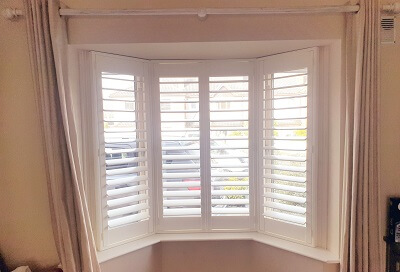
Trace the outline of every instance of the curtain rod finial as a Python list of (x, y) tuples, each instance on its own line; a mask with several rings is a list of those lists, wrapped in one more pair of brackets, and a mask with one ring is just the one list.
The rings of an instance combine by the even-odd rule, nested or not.
[(3, 17), (9, 20), (15, 20), (19, 18), (19, 17), (23, 15), (23, 11), (15, 8), (7, 8), (2, 11), (2, 13)]

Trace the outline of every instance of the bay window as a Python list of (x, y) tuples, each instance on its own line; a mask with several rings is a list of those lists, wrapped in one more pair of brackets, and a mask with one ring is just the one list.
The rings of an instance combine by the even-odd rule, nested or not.
[(93, 172), (88, 183), (89, 192), (95, 196), (93, 215), (100, 250), (157, 233), (258, 232), (314, 246), (317, 228), (316, 218), (323, 218), (316, 207), (326, 200), (318, 198), (317, 182), (324, 183), (315, 165), (316, 161), (325, 159), (318, 152), (318, 136), (320, 132), (318, 113), (322, 105), (316, 103), (318, 95), (318, 47), (303, 50), (250, 60), (172, 61), (149, 61), (94, 52), (87, 53), (88, 65), (93, 81), (83, 110), (89, 122), (84, 130), (88, 136), (88, 149), (93, 151), (87, 157), (87, 167)]

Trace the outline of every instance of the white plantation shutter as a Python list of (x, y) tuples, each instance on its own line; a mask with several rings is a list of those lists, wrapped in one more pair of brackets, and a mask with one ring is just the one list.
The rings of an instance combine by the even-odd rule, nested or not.
[[(83, 112), (92, 116), (88, 122), (95, 132), (87, 132), (88, 150), (93, 154), (84, 159), (86, 168), (94, 168), (96, 174), (85, 177), (95, 189), (96, 206), (95, 217), (101, 250), (154, 233), (153, 220), (157, 220), (156, 232), (243, 231), (255, 230), (314, 246), (317, 170), (315, 166), (318, 151), (316, 111), (318, 91), (315, 85), (318, 54), (317, 48), (276, 55), (255, 61), (241, 60), (217, 61), (190, 61), (158, 62), (151, 66), (147, 61), (99, 53), (91, 53), (95, 91), (89, 94), (91, 102)], [(98, 157), (98, 163), (93, 163), (93, 156)], [(149, 93), (149, 82), (153, 88)]]
[(148, 234), (151, 230), (150, 205), (149, 145), (147, 107), (147, 63), (130, 58), (126, 58), (97, 53), (93, 53), (94, 76), (96, 81), (98, 108), (98, 133), (101, 192), (99, 197), (102, 204), (100, 213), (103, 232), (103, 246), (108, 247), (115, 244)]
[(161, 180), (159, 192), (160, 206), (159, 229), (165, 231), (171, 230), (210, 229), (251, 229), (250, 206), (249, 133), (249, 114), (250, 76), (253, 69), (253, 63), (244, 61), (231, 61), (233, 62), (187, 63), (162, 63), (155, 65), (155, 83), (158, 87), (159, 103), (159, 130), (160, 152), (159, 179)]
[(198, 65), (194, 63), (186, 64), (178, 64), (169, 63), (155, 65), (154, 80), (155, 101), (158, 101), (155, 115), (157, 124), (154, 128), (154, 133), (157, 137), (157, 159), (158, 165), (157, 169), (158, 191), (158, 229), (163, 230), (198, 230), (202, 228), (202, 200), (200, 142), (200, 82)]
[(253, 119), (254, 113), (254, 62), (242, 60), (243, 61), (233, 61), (211, 62), (206, 65), (207, 84), (204, 88), (208, 98), (207, 117), (209, 131), (207, 133), (208, 138), (207, 155), (210, 159), (209, 165), (210, 171), (205, 184), (210, 195), (207, 202), (211, 206), (209, 210), (210, 222), (209, 229), (214, 230), (250, 230), (254, 229), (255, 221), (254, 215), (255, 211), (254, 207), (255, 189), (253, 185), (254, 173), (253, 163), (254, 151), (250, 146), (254, 146), (254, 123)]
[(262, 62), (262, 116), (261, 120), (262, 132), (262, 167), (261, 210), (261, 229), (266, 232), (307, 243), (312, 244), (312, 235), (313, 198), (312, 194), (314, 178), (312, 168), (314, 137), (315, 125), (313, 111), (313, 98), (315, 91), (314, 85), (315, 62), (317, 51), (313, 49), (267, 57)]
[(211, 169), (211, 216), (232, 216), (234, 215), (249, 216), (249, 121), (249, 76), (226, 76), (224, 77), (209, 77), (210, 128), (210, 147)]
[(163, 217), (176, 216), (201, 216), (201, 210), (200, 165), (200, 140), (199, 117), (199, 77), (159, 77), (160, 103), (161, 127), (162, 163), (162, 175)]

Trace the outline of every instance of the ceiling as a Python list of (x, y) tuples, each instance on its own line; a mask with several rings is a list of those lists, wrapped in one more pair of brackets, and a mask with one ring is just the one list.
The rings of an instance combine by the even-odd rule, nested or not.
[(298, 40), (294, 41), (288, 40), (283, 41), (246, 41), (224, 42), (195, 42), (173, 43), (146, 43), (124, 44), (104, 44), (82, 45), (69, 45), (72, 48), (98, 51), (146, 59), (151, 59), (162, 60), (168, 59), (172, 60), (189, 59), (241, 59), (254, 58), (311, 47), (332, 44), (335, 40)]

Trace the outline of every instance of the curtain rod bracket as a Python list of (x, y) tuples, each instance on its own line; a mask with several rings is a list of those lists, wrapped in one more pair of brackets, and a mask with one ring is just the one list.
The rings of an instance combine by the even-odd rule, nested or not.
[(16, 20), (23, 15), (23, 11), (19, 9), (13, 8), (5, 8), (2, 12), (3, 17), (7, 19), (7, 20), (14, 21)]
[(400, 2), (396, 2), (391, 4), (385, 5), (383, 5), (382, 10), (383, 12), (391, 14), (400, 14)]
[(198, 12), (197, 16), (198, 14), (198, 19), (201, 21), (205, 21), (207, 19), (208, 15), (206, 9), (202, 9)]

